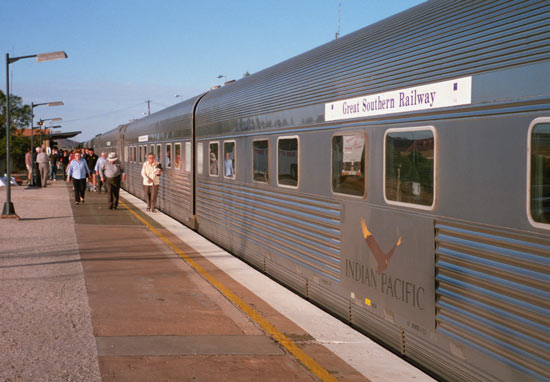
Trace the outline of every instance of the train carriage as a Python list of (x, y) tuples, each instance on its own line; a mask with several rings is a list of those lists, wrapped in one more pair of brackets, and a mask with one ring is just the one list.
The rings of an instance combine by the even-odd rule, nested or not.
[(124, 163), (128, 170), (129, 179), (126, 183), (127, 190), (140, 197), (144, 198), (144, 191), (142, 185), (141, 168), (149, 153), (153, 153), (156, 159), (163, 166), (163, 174), (160, 179), (158, 195), (158, 208), (189, 226), (194, 227), (193, 190), (193, 138), (194, 110), (201, 95), (168, 108), (160, 112), (136, 121), (128, 125), (124, 132)]
[(550, 67), (550, 3), (546, 1), (430, 1), (250, 76), (128, 125), (122, 143), (129, 154), (128, 165), (133, 175), (124, 187), (142, 197), (140, 173), (141, 150), (150, 146), (162, 154), (165, 173), (159, 194), (160, 208), (328, 310), (444, 379), (471, 381), (550, 381), (550, 82), (547, 78)]

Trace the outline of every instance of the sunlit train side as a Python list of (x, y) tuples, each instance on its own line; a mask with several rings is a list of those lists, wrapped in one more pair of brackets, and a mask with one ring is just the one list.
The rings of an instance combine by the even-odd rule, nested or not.
[(147, 152), (154, 152), (165, 168), (158, 196), (160, 209), (436, 375), (449, 381), (550, 381), (550, 88), (549, 3), (544, 1), (430, 1), (245, 78), (96, 137), (92, 143), (97, 149), (117, 150), (130, 174), (123, 188), (143, 198), (140, 170)]

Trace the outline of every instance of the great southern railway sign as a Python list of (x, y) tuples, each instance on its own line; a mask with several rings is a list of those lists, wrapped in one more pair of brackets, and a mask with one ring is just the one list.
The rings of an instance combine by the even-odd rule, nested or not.
[(423, 110), (471, 104), (472, 76), (461, 78), (382, 93), (374, 94), (343, 100), (333, 102), (325, 104), (325, 121), (331, 121), (388, 114)]

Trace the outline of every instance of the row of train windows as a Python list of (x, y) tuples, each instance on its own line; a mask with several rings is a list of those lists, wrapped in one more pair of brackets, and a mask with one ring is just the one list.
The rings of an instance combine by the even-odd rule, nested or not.
[[(434, 130), (414, 130), (389, 132), (386, 137), (386, 169), (385, 174), (386, 196), (388, 200), (400, 203), (415, 204), (428, 207), (433, 205), (434, 155)], [(365, 174), (365, 153), (368, 143), (363, 133), (333, 135), (332, 142), (332, 189), (334, 193), (363, 197), (366, 189)], [(284, 187), (297, 188), (299, 183), (299, 137), (279, 137), (277, 141), (277, 185)], [(222, 154), (221, 168), (224, 177), (234, 179), (236, 171), (235, 164), (236, 149), (235, 141), (224, 141), (222, 153), (220, 153), (220, 142), (208, 142), (208, 176), (219, 177), (220, 155)], [(269, 183), (269, 141), (265, 139), (252, 141), (252, 177), (255, 182)], [(197, 164), (197, 171), (202, 176), (204, 165), (202, 159), (204, 154), (203, 143), (198, 143)]]
[[(384, 197), (389, 204), (403, 204), (429, 209), (434, 205), (435, 143), (435, 130), (431, 128), (410, 128), (408, 129), (390, 129), (386, 131), (384, 149)], [(541, 225), (547, 228), (550, 223), (550, 120), (545, 119), (540, 122), (535, 121), (530, 130), (528, 211), (530, 219), (534, 225)], [(331, 185), (333, 193), (362, 197), (366, 194), (366, 171), (365, 154), (368, 149), (368, 141), (363, 133), (340, 134), (332, 136), (332, 160)], [(297, 188), (299, 183), (299, 137), (279, 137), (277, 141), (277, 182), (279, 186)], [(236, 141), (224, 141), (222, 148), (219, 142), (208, 142), (208, 176), (219, 177), (220, 149), (223, 148), (222, 174), (226, 178), (235, 179), (236, 169)], [(255, 182), (269, 183), (269, 141), (265, 139), (252, 141), (252, 177)], [(140, 146), (138, 154), (135, 146), (131, 148), (130, 161), (144, 161), (146, 157), (146, 146)], [(203, 142), (197, 145), (197, 172), (203, 175)], [(185, 171), (191, 171), (191, 142), (185, 142)], [(181, 145), (174, 143), (175, 159), (174, 168), (181, 169)], [(165, 144), (164, 163), (166, 168), (171, 168), (171, 144)], [(161, 158), (161, 145), (156, 145), (156, 157)], [(151, 145), (151, 152), (155, 152), (155, 145)]]
[(191, 142), (185, 142), (183, 147), (184, 151), (184, 156), (182, 153), (182, 147), (181, 143), (175, 143), (173, 155), (172, 154), (172, 143), (165, 144), (164, 153), (161, 144), (151, 144), (148, 151), (148, 145), (130, 146), (124, 148), (124, 161), (127, 162), (142, 163), (146, 161), (149, 154), (155, 155), (155, 159), (167, 168), (182, 169), (182, 158), (185, 158), (184, 163), (184, 171), (191, 172), (191, 154)]

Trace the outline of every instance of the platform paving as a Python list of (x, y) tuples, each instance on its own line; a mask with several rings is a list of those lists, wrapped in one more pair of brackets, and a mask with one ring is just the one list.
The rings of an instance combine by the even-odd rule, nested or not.
[[(107, 210), (106, 194), (88, 193), (85, 204), (75, 205), (69, 184), (57, 181), (45, 189), (26, 190), (21, 187), (12, 187), (12, 198), (20, 220), (0, 219), (0, 348), (9, 350), (0, 359), (0, 381), (276, 381), (317, 381), (317, 377), (177, 255), (128, 211), (122, 207), (117, 210)], [(342, 381), (364, 381), (368, 380), (321, 345), (313, 343), (307, 333), (272, 308), (153, 220), (148, 220), (230, 289), (247, 301), (290, 338), (303, 342), (302, 346), (313, 359), (321, 360), (333, 376)], [(0, 187), (1, 203), (5, 194)]]
[[(71, 207), (69, 201), (67, 186), (61, 182), (54, 182), (49, 188), (26, 190), (22, 187), (12, 187), (12, 200), (20, 220), (0, 219), (0, 382), (41, 381), (88, 381), (93, 382), (101, 380), (95, 340), (93, 334), (90, 311)], [(6, 196), (4, 187), (0, 187), (0, 202), (3, 206)]]

